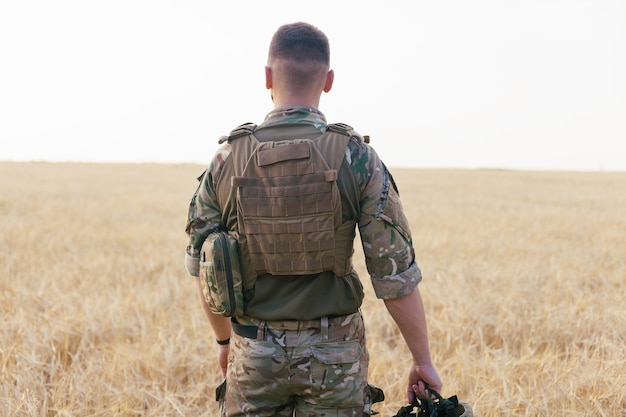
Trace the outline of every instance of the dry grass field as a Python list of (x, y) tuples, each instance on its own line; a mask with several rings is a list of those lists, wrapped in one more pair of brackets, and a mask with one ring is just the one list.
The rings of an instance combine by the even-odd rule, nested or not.
[[(201, 309), (193, 281), (186, 276), (183, 265), (184, 221), (189, 200), (203, 167), (188, 165), (144, 165), (3, 163), (0, 170), (0, 414), (7, 416), (217, 416), (214, 389), (220, 378), (214, 359), (216, 348), (211, 331)], [(434, 358), (444, 381), (444, 396), (456, 394), (482, 416), (626, 416), (626, 173), (584, 173), (436, 170), (392, 170), (413, 228), (414, 242), (424, 277), (421, 287), (426, 305)], [(373, 297), (361, 256), (355, 260), (368, 292), (364, 306), (371, 359), (370, 381), (385, 389), (387, 400), (375, 409), (390, 417), (404, 404), (404, 387), (409, 358), (381, 302)]]

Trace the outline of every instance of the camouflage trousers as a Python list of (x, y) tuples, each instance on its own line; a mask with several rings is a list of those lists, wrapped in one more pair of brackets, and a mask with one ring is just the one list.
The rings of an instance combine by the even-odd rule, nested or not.
[(267, 322), (251, 320), (258, 328), (258, 335), (256, 339), (233, 335), (231, 342), (224, 408), (227, 417), (306, 416), (360, 417), (369, 415), (367, 380), (369, 357), (366, 347), (364, 325), (360, 312), (345, 316), (308, 321), (275, 321)]

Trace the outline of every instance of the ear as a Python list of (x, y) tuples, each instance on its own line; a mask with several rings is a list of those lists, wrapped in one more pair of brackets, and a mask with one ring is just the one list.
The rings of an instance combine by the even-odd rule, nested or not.
[(272, 87), (272, 75), (271, 68), (270, 68), (267, 66), (265, 66), (265, 75), (266, 89), (271, 89)]
[(323, 91), (327, 93), (331, 90), (333, 84), (334, 78), (334, 72), (331, 68), (326, 75), (326, 80), (324, 86)]

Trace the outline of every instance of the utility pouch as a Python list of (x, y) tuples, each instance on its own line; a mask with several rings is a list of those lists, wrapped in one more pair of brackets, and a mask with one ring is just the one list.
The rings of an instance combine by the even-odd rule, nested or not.
[(228, 317), (243, 315), (243, 292), (242, 277), (237, 240), (224, 231), (216, 231), (209, 235), (202, 246), (200, 264), (200, 276), (205, 299), (211, 311), (216, 314)]

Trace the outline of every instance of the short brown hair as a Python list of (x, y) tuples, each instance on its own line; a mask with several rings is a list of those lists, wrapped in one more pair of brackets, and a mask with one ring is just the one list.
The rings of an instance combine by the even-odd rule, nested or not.
[(313, 61), (323, 63), (329, 66), (330, 60), (330, 51), (328, 39), (324, 33), (313, 25), (302, 22), (287, 24), (282, 26), (275, 32), (270, 45), (269, 55), (270, 59), (281, 59), (297, 61)]
[(308, 23), (298, 22), (281, 26), (274, 35), (270, 44), (268, 60), (268, 65), (272, 70), (275, 84), (279, 83), (294, 91), (305, 91), (323, 82), (325, 74), (329, 71), (330, 51), (328, 39), (322, 31)]

